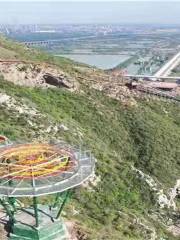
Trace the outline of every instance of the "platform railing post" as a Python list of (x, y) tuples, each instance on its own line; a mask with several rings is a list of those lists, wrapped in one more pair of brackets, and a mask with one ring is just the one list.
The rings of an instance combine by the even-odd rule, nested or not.
[(55, 201), (53, 205), (53, 208), (56, 208), (58, 204), (59, 196), (60, 198), (60, 193), (57, 193), (55, 199)]

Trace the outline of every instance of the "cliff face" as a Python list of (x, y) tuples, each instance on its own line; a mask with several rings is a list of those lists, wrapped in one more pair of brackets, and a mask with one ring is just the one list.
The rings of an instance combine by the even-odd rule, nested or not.
[(1, 60), (0, 65), (0, 72), (3, 77), (8, 81), (12, 82), (15, 84), (23, 86), (36, 87), (43, 87), (41, 88), (50, 87), (64, 87), (69, 89), (73, 91), (77, 90), (78, 86), (78, 82), (60, 69), (59, 69), (55, 66), (47, 64), (41, 64), (33, 63), (22, 61), (23, 62), (17, 61), (5, 61)]
[[(180, 117), (179, 104), (158, 99), (146, 98), (132, 92), (126, 87), (122, 78), (112, 78), (104, 72), (83, 66), (77, 65), (64, 59), (57, 59), (36, 51), (27, 49), (14, 43), (9, 45), (8, 41), (2, 40), (0, 50), (5, 49), (3, 54), (8, 51), (8, 56), (3, 57), (10, 62), (13, 54), (19, 62), (8, 64), (0, 63), (1, 76), (0, 81), (0, 132), (13, 140), (41, 141), (52, 140), (64, 140), (70, 143), (86, 145), (94, 154), (97, 160), (96, 169), (96, 174), (91, 181), (75, 191), (71, 201), (65, 212), (72, 221), (79, 239), (98, 239), (131, 240), (179, 239), (179, 211), (180, 205), (179, 201), (180, 157)], [(49, 201), (48, 197), (42, 201)]]

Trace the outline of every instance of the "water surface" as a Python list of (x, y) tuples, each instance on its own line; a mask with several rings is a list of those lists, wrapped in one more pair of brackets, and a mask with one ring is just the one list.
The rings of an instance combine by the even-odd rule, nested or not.
[(83, 55), (77, 54), (66, 54), (64, 55), (58, 55), (64, 57), (65, 57), (78, 62), (87, 64), (104, 70), (107, 69), (113, 68), (117, 66), (119, 64), (125, 61), (131, 57), (132, 56), (126, 55), (95, 55), (81, 54)]

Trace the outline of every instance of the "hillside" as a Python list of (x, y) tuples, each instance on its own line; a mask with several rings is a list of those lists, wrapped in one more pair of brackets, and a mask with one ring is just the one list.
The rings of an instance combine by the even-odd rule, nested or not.
[[(97, 160), (96, 167), (96, 175), (91, 183), (86, 187), (75, 190), (72, 199), (66, 209), (66, 217), (77, 224), (80, 239), (102, 240), (117, 239), (128, 240), (179, 239), (180, 234), (178, 226), (180, 205), (178, 196), (179, 192), (180, 166), (180, 117), (179, 104), (155, 98), (141, 96), (132, 93), (123, 85), (123, 79), (113, 79), (101, 71), (60, 58), (55, 58), (35, 50), (29, 49), (1, 38), (0, 43), (0, 59), (24, 61), (20, 63), (12, 63), (5, 70), (1, 68), (0, 87), (0, 132), (13, 140), (35, 140), (44, 141), (50, 139), (54, 141), (63, 140), (73, 144), (82, 144), (92, 151)], [(42, 74), (49, 74), (60, 81), (61, 85), (39, 84), (34, 76), (33, 84), (29, 84), (33, 74), (37, 69), (37, 65)], [(11, 74), (12, 70), (16, 80), (10, 78), (7, 72)], [(49, 201), (50, 197), (46, 197), (43, 201)], [(19, 64), (23, 67), (19, 70)], [(65, 77), (60, 79), (60, 75)]]

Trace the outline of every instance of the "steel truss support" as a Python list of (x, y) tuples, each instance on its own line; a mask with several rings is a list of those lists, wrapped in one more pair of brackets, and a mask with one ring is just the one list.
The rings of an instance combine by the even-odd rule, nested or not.
[(0, 203), (4, 208), (9, 217), (10, 222), (13, 224), (17, 221), (16, 220), (14, 216), (14, 209), (12, 210), (9, 204), (9, 203), (2, 199), (0, 199)]
[[(62, 202), (59, 210), (56, 217), (57, 220), (60, 216), (65, 205), (65, 204), (70, 196), (72, 195), (72, 191), (71, 190), (67, 190), (64, 194)], [(60, 196), (59, 192), (56, 197), (56, 198), (54, 206), (56, 207), (58, 203), (58, 200)]]
[(34, 215), (36, 223), (36, 227), (40, 226), (39, 225), (39, 221), (38, 212), (38, 208), (37, 197), (33, 197), (33, 201)]

